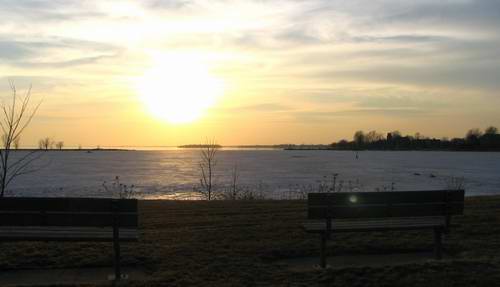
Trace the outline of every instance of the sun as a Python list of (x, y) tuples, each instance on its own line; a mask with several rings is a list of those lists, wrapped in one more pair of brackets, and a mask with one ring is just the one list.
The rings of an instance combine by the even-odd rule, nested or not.
[(147, 107), (151, 114), (156, 117), (174, 124), (185, 123), (190, 123), (200, 118), (208, 108), (212, 107), (215, 103), (217, 98), (222, 94), (222, 81), (210, 74), (207, 66), (203, 62), (192, 57), (175, 55), (177, 56), (167, 56), (155, 57), (153, 67), (144, 73), (138, 80), (136, 84), (136, 88), (141, 100)]

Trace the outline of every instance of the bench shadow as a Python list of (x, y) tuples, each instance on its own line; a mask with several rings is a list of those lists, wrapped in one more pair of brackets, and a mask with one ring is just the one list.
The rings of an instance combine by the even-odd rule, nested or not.
[[(433, 252), (425, 251), (418, 252), (405, 252), (397, 253), (375, 254), (356, 254), (329, 256), (327, 268), (336, 269), (351, 268), (394, 266), (428, 262), (436, 260)], [(273, 263), (281, 266), (291, 271), (299, 272), (304, 271), (322, 270), (319, 266), (319, 256), (314, 256), (300, 257), (276, 260)], [(453, 256), (445, 254), (441, 261), (453, 259)]]
[[(111, 282), (112, 277), (114, 270), (110, 267), (104, 267), (102, 268), (87, 268), (55, 269), (32, 269), (8, 270), (0, 271), (0, 286), (4, 287), (13, 286), (44, 286), (67, 285), (94, 284), (105, 284)], [(126, 274), (128, 278), (125, 282), (130, 281), (142, 281), (148, 279), (149, 277), (148, 273), (144, 270), (138, 268), (128, 267), (123, 267), (123, 274)]]

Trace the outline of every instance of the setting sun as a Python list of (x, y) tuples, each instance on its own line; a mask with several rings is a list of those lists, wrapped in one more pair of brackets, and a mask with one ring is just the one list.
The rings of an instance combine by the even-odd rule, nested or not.
[(145, 72), (143, 76), (137, 81), (137, 91), (142, 101), (154, 116), (172, 123), (188, 123), (196, 120), (203, 115), (206, 110), (215, 104), (216, 99), (222, 94), (222, 81), (211, 75), (208, 68), (202, 61), (186, 56), (177, 56), (166, 56), (156, 57), (152, 68)]

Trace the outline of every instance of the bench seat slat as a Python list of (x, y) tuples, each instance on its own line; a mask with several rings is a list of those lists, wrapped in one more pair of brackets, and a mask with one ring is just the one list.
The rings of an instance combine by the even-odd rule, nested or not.
[[(79, 211), (41, 211), (19, 210), (14, 210), (16, 211), (8, 210), (0, 210), (0, 214), (17, 214), (15, 215), (24, 214), (33, 214), (38, 215), (42, 214), (47, 215), (97, 215), (103, 215), (110, 216), (114, 214), (114, 212), (112, 211), (103, 212)], [(124, 215), (137, 215), (137, 212), (120, 212), (117, 214)]]
[(341, 218), (364, 218), (387, 217), (438, 216), (463, 214), (464, 200), (464, 190), (439, 190), (437, 191), (404, 191), (398, 192), (394, 191), (388, 192), (347, 192), (325, 193), (308, 193), (308, 219)]
[[(54, 240), (59, 241), (113, 241), (113, 228), (85, 227), (70, 227), (50, 226), (46, 227), (38, 226), (2, 226), (0, 229), (0, 241), (33, 241), (46, 240), (50, 241)], [(120, 241), (138, 241), (138, 229), (119, 228), (119, 237)]]
[(385, 217), (403, 217), (426, 216), (439, 216), (447, 214), (459, 214), (463, 212), (463, 203), (456, 203), (452, 202), (446, 205), (445, 203), (435, 202), (437, 203), (413, 204), (362, 204), (340, 205), (334, 205), (330, 206), (324, 205), (309, 205), (308, 214), (308, 219), (319, 219), (328, 217), (337, 218), (362, 218)]
[[(38, 212), (25, 213), (21, 212), (17, 213), (6, 213), (0, 212), (0, 226), (33, 226), (37, 225), (42, 226), (76, 226), (99, 227), (103, 227), (112, 226), (114, 222), (113, 213), (69, 213), (61, 214), (50, 212), (42, 213)], [(120, 227), (126, 227), (133, 228), (138, 226), (137, 218), (137, 214), (131, 213), (124, 214), (121, 213), (117, 214)]]
[(0, 199), (0, 226), (65, 226), (100, 227), (109, 227), (115, 225), (115, 217), (117, 217), (118, 225), (125, 228), (138, 228), (138, 205), (137, 200), (133, 199), (89, 198), (42, 198), (8, 197)]
[[(416, 229), (423, 228), (444, 227), (446, 223), (445, 217), (410, 217), (408, 218), (382, 218), (363, 220), (332, 220), (331, 229), (332, 232), (363, 231), (388, 230)], [(321, 233), (326, 231), (326, 222), (324, 221), (310, 221), (303, 224), (304, 229), (308, 232), (314, 233), (316, 232)]]
[(364, 203), (373, 204), (402, 203), (424, 203), (433, 202), (456, 201), (463, 202), (463, 191), (449, 190), (427, 190), (425, 191), (401, 191), (379, 192), (345, 192), (323, 193), (312, 193), (308, 194), (308, 200), (311, 205), (335, 204), (346, 205), (352, 204), (352, 195), (356, 196), (359, 200), (360, 205)]
[(118, 212), (137, 212), (137, 200), (133, 199), (122, 199), (100, 198), (72, 198), (68, 197), (60, 198), (23, 197), (4, 197), (0, 202), (0, 210), (8, 211), (27, 210), (38, 211), (42, 210), (49, 211), (68, 211), (72, 212), (76, 211), (89, 212), (109, 212), (113, 204), (116, 207)]

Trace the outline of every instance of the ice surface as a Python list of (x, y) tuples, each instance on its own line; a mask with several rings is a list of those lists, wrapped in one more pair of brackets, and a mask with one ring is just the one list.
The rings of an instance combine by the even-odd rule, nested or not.
[[(381, 190), (422, 190), (448, 188), (452, 178), (463, 178), (466, 195), (500, 194), (500, 153), (480, 152), (431, 152), (409, 151), (361, 151), (357, 160), (353, 151), (295, 151), (273, 150), (220, 150), (217, 155), (216, 182), (219, 187), (229, 183), (232, 169), (236, 164), (239, 172), (239, 185), (264, 187), (270, 198), (273, 192), (285, 192), (307, 186), (315, 190), (321, 180), (331, 180), (333, 174), (337, 174), (336, 183), (337, 188), (341, 183), (343, 191), (356, 190), (370, 191)], [(84, 151), (44, 152), (43, 158), (36, 164), (41, 168), (33, 173), (18, 178), (10, 185), (10, 194), (26, 196), (93, 196), (104, 197), (113, 196), (102, 187), (104, 181), (108, 184), (118, 175), (122, 184), (134, 185), (138, 195), (145, 198), (161, 198), (174, 193), (190, 192), (199, 181), (199, 150), (193, 149), (158, 151), (95, 151), (88, 153)], [(22, 152), (16, 152), (16, 156), (21, 156)]]

